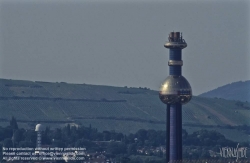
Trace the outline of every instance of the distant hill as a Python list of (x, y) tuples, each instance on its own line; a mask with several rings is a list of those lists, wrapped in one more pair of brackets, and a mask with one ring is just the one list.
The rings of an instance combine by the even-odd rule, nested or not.
[(243, 81), (236, 82), (219, 87), (216, 89), (203, 93), (198, 96), (202, 97), (205, 97), (214, 98), (214, 97), (226, 99), (231, 100), (247, 101), (250, 102), (250, 80), (242, 82)]
[[(166, 107), (159, 99), (157, 91), (150, 90), (146, 88), (138, 88), (118, 87), (82, 84), (70, 84), (63, 82), (55, 83), (36, 81), (37, 82), (27, 81), (0, 79), (0, 126), (5, 126), (9, 124), (9, 121), (12, 115), (17, 119), (19, 126), (27, 128), (34, 128), (35, 124), (39, 122), (52, 127), (59, 127), (69, 123), (72, 125), (78, 125), (91, 126), (96, 128), (100, 131), (107, 130), (114, 130), (118, 132), (129, 133), (135, 132), (140, 129), (148, 129), (165, 130), (166, 114)], [(247, 136), (242, 133), (225, 129), (219, 129), (220, 126), (233, 126), (246, 124), (250, 125), (250, 104), (246, 102), (239, 102), (216, 98), (194, 97), (189, 103), (183, 106), (183, 124), (184, 128), (191, 132), (195, 130), (203, 128), (212, 129), (217, 129), (227, 135), (232, 139), (239, 140), (244, 140)]]

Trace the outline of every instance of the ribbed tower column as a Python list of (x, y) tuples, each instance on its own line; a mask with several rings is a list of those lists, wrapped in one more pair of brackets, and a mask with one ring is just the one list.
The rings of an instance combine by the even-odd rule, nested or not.
[(169, 68), (169, 75), (182, 75), (182, 68), (181, 70), (182, 62), (182, 50), (180, 49), (170, 49), (169, 52), (169, 64), (168, 62)]
[(182, 159), (182, 105), (190, 101), (192, 96), (192, 92), (191, 87), (187, 80), (182, 76), (182, 71), (181, 66), (183, 65), (182, 56), (182, 49), (186, 47), (187, 45), (184, 39), (182, 39), (180, 32), (171, 32), (169, 36), (169, 41), (164, 46), (169, 49), (169, 63), (168, 61), (169, 69), (169, 75), (162, 85), (160, 89), (159, 96), (163, 103), (167, 104), (166, 113), (166, 158), (167, 162), (171, 162)]
[(42, 125), (41, 124), (37, 124), (35, 128), (35, 130), (37, 133), (37, 137), (36, 146), (37, 150), (34, 152), (37, 154), (41, 151), (38, 149), (42, 147), (42, 132), (44, 129)]
[(37, 140), (36, 147), (39, 148), (41, 147), (41, 143), (42, 135), (40, 131), (37, 131)]

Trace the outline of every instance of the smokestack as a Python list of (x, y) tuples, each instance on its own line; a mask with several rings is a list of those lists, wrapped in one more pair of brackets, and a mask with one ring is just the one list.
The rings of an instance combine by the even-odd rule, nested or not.
[(161, 86), (159, 93), (159, 97), (162, 102), (167, 105), (166, 110), (166, 157), (167, 163), (179, 160), (182, 160), (182, 105), (187, 103), (191, 100), (192, 96), (192, 91), (191, 87), (189, 83), (182, 75), (182, 71), (181, 66), (183, 65), (182, 56), (182, 49), (188, 46), (184, 39), (182, 39), (182, 34), (179, 32), (171, 32), (168, 39), (169, 41), (164, 46), (169, 49), (169, 59), (168, 63), (169, 67), (169, 75), (166, 79)]

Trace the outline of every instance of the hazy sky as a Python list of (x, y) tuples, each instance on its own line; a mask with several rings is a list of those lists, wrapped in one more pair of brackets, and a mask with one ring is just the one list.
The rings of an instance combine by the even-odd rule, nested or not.
[(168, 50), (163, 47), (170, 31), (180, 31), (189, 46), (183, 50), (183, 76), (187, 78), (192, 87), (194, 96), (231, 82), (250, 79), (249, 66), (250, 62), (249, 47), (250, 43), (249, 24), (249, 1), (230, 1), (226, 0), (214, 1), (145, 1), (141, 0), (97, 1), (76, 1), (72, 0), (66, 1), (40, 1), (36, 0), (30, 1), (5, 1), (1, 0), (0, 5), (0, 78), (58, 82), (83, 83), (101, 85), (138, 87), (147, 87), (157, 90), (169, 73), (168, 66)]

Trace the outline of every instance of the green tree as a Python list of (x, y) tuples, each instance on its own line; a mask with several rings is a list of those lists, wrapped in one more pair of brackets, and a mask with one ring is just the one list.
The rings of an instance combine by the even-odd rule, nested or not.
[(159, 139), (158, 135), (157, 137), (157, 132), (156, 131), (151, 129), (152, 130), (148, 130), (147, 133), (148, 142), (147, 140), (147, 146), (154, 146), (155, 147), (159, 145), (157, 142), (159, 142), (158, 138)]
[(123, 154), (126, 153), (126, 145), (123, 143), (111, 142), (107, 147), (107, 149), (108, 153), (115, 154), (115, 155), (119, 154)]
[(52, 145), (55, 147), (59, 147), (64, 148), (65, 146), (64, 142), (62, 140), (58, 140), (54, 139), (52, 141)]
[(14, 130), (18, 129), (18, 125), (16, 120), (14, 116), (13, 115), (10, 121), (10, 125), (13, 130)]
[(18, 145), (18, 147), (29, 147), (34, 148), (35, 146), (35, 144), (30, 141), (20, 141)]
[(103, 131), (103, 137), (104, 141), (109, 141), (111, 138), (111, 133), (108, 131)]
[(46, 127), (44, 132), (42, 132), (42, 140), (43, 144), (47, 144), (47, 145), (51, 144), (51, 139), (50, 135), (51, 131), (49, 127)]
[(14, 141), (18, 143), (23, 139), (23, 135), (24, 131), (19, 129), (18, 129), (14, 131), (14, 136), (13, 134), (14, 138), (13, 136)]
[(3, 147), (4, 147), (8, 148), (13, 146), (13, 143), (11, 139), (10, 138), (6, 138), (5, 140), (4, 138)]
[(200, 158), (205, 159), (211, 158), (209, 153), (208, 150), (203, 149), (201, 153), (201, 154)]
[(130, 155), (135, 155), (137, 153), (136, 144), (132, 143), (133, 144), (129, 144), (127, 149), (127, 153)]
[(33, 143), (31, 144), (36, 144), (37, 134), (35, 131), (31, 130), (27, 130), (24, 134), (24, 141), (28, 141)]
[(76, 141), (74, 146), (77, 147), (86, 147), (88, 149), (95, 145), (94, 143), (86, 139), (82, 138), (83, 139), (79, 139)]
[(141, 130), (137, 131), (136, 135), (139, 141), (143, 142), (141, 143), (143, 144), (146, 139), (147, 141), (147, 130), (143, 129), (139, 129)]
[(52, 138), (53, 136), (53, 139), (61, 140), (62, 138), (62, 134), (61, 129), (59, 129), (57, 128), (54, 132)]
[(5, 129), (4, 128), (0, 126), (0, 141), (4, 140), (5, 136), (5, 130), (4, 132)]

